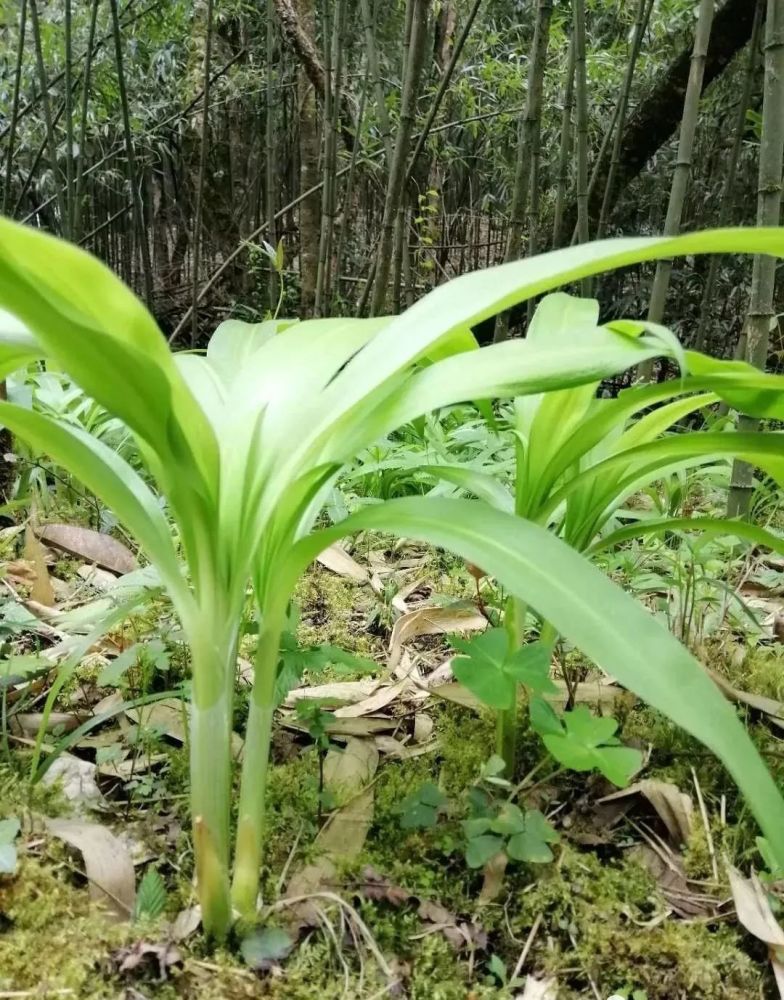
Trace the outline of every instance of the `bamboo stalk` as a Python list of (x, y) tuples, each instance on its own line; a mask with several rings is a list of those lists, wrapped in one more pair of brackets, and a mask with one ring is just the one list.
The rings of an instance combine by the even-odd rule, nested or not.
[[(714, 0), (701, 0), (699, 10), (691, 61), (691, 65), (685, 97), (677, 154), (664, 228), (664, 235), (676, 235), (679, 231), (691, 170), (694, 141), (698, 119), (704, 69), (715, 7)], [(647, 320), (654, 323), (662, 323), (672, 268), (672, 259), (658, 261), (651, 293)], [(639, 366), (639, 376), (644, 379), (650, 379), (653, 372), (653, 361), (648, 361)]]
[(6, 156), (5, 175), (2, 204), (2, 213), (6, 215), (11, 187), (14, 153), (21, 84), (21, 80), (25, 41), (27, 10), (27, 0), (21, 0), (19, 31), (14, 76), (13, 92), (10, 122), (10, 131)]
[[(765, 30), (765, 73), (763, 105), (762, 139), (760, 147), (757, 220), (759, 226), (778, 226), (780, 221), (782, 193), (782, 166), (784, 162), (784, 0), (768, 0)], [(776, 316), (774, 301), (777, 260), (772, 256), (754, 255), (751, 290), (746, 325), (746, 359), (763, 370), (767, 367), (770, 330)], [(733, 464), (731, 484), (728, 499), (728, 517), (748, 515), (753, 485), (752, 468), (745, 463), (736, 460)], [(738, 431), (748, 432), (758, 429), (759, 420), (743, 415), (739, 421)]]

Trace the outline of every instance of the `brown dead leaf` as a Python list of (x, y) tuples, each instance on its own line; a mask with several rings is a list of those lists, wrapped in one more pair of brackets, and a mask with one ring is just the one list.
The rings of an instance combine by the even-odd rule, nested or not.
[(392, 883), (380, 874), (371, 866), (366, 866), (362, 871), (361, 876), (362, 880), (359, 885), (360, 894), (370, 900), (387, 902), (397, 908), (412, 899), (412, 894), (403, 888)]
[(367, 788), (377, 770), (379, 755), (373, 741), (350, 738), (344, 751), (330, 750), (327, 754), (324, 764), (325, 787), (336, 795), (339, 801), (348, 799), (343, 806), (333, 813), (316, 838), (315, 845), (332, 858), (352, 860), (361, 853), (373, 816), (374, 795), (372, 786)]
[(643, 779), (624, 789), (605, 796), (598, 800), (599, 803), (607, 803), (640, 795), (649, 802), (666, 827), (676, 847), (687, 843), (692, 831), (694, 806), (690, 796), (671, 783), (653, 779)]
[(171, 938), (175, 941), (181, 941), (186, 939), (196, 932), (201, 923), (201, 908), (198, 904), (187, 908), (180, 911), (170, 925), (170, 932)]
[(679, 916), (685, 919), (707, 915), (715, 910), (715, 898), (694, 891), (690, 888), (680, 856), (660, 848), (655, 848), (649, 843), (637, 845), (629, 850), (629, 855), (646, 869), (657, 883), (670, 909)]
[(131, 572), (138, 568), (136, 559), (128, 548), (110, 535), (77, 525), (59, 524), (48, 524), (41, 527), (39, 537), (49, 545), (101, 568), (120, 575)]
[(179, 950), (175, 945), (166, 942), (158, 943), (140, 941), (128, 947), (120, 949), (113, 954), (112, 958), (118, 973), (122, 974), (130, 972), (140, 973), (155, 970), (159, 981), (167, 980), (169, 971), (172, 967), (183, 964), (183, 958)]
[(9, 722), (10, 729), (22, 735), (35, 735), (46, 720), (46, 732), (69, 732), (77, 728), (81, 720), (77, 714), (70, 712), (58, 712), (52, 711), (47, 718), (43, 712), (16, 713), (10, 717)]
[(125, 713), (131, 721), (146, 729), (154, 729), (164, 735), (180, 743), (186, 743), (187, 715), (187, 705), (182, 699), (171, 698), (162, 700), (140, 707), (127, 709)]
[(461, 605), (449, 607), (435, 606), (418, 608), (403, 615), (395, 622), (390, 639), (389, 656), (389, 666), (392, 671), (400, 658), (404, 644), (419, 636), (426, 635), (446, 634), (456, 632), (483, 631), (487, 626), (487, 619), (474, 608)]
[(733, 866), (727, 866), (730, 885), (739, 921), (750, 934), (767, 944), (771, 948), (784, 948), (784, 932), (773, 913), (766, 890), (754, 871), (748, 880)]
[(468, 950), (473, 951), (486, 949), (488, 941), (487, 935), (481, 925), (473, 921), (462, 921), (440, 904), (431, 900), (421, 900), (418, 912), (425, 925), (424, 935), (437, 932), (441, 933), (456, 951)]
[(396, 700), (405, 690), (411, 686), (411, 682), (407, 678), (394, 684), (381, 687), (368, 697), (354, 704), (341, 707), (334, 712), (335, 717), (339, 719), (358, 718), (362, 716), (375, 714)]
[(96, 590), (103, 592), (110, 590), (117, 584), (117, 576), (108, 570), (102, 569), (96, 565), (92, 564), (80, 566), (77, 570), (77, 574), (83, 581)]
[(340, 544), (333, 544), (326, 549), (317, 557), (317, 561), (330, 571), (359, 583), (369, 583), (370, 575)]
[(91, 897), (105, 906), (109, 913), (119, 920), (128, 920), (133, 911), (135, 896), (135, 880), (133, 864), (125, 846), (110, 830), (99, 824), (70, 819), (46, 819), (46, 825), (49, 833), (79, 851), (82, 856)]
[(316, 699), (325, 704), (345, 705), (360, 702), (372, 695), (378, 688), (380, 682), (376, 679), (362, 679), (364, 680), (339, 682), (296, 688), (289, 692), (284, 702), (285, 706), (290, 707), (303, 698)]
[[(398, 725), (397, 721), (393, 719), (373, 718), (342, 718), (330, 723), (326, 726), (326, 731), (330, 736), (340, 738), (356, 736), (361, 737), (372, 736), (392, 730)], [(281, 713), (281, 724), (289, 729), (306, 732), (308, 728), (306, 724), (296, 718), (293, 713), (285, 714)]]
[(746, 705), (768, 716), (771, 722), (780, 727), (784, 727), (784, 703), (768, 697), (744, 691), (733, 686), (726, 678), (707, 667), (703, 667), (707, 673), (729, 700)]
[(31, 584), (30, 599), (48, 608), (54, 607), (56, 600), (54, 590), (49, 575), (45, 550), (32, 529), (28, 526), (25, 532), (24, 558), (32, 566), (34, 578)]

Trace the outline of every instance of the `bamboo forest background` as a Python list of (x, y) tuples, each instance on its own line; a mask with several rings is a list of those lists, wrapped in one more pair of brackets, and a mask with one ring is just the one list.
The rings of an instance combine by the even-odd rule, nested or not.
[[(0, 180), (3, 212), (65, 236), (101, 257), (149, 303), (166, 333), (182, 345), (199, 343), (227, 315), (261, 319), (268, 311), (304, 315), (365, 314), (400, 308), (454, 274), (601, 235), (638, 233), (755, 222), (762, 91), (761, 13), (754, 1), (634, 0), (264, 0), (254, 3), (231, 0), (4, 0), (0, 5)], [(652, 305), (686, 342), (725, 356), (738, 349), (751, 264), (747, 259), (723, 257), (673, 265)], [(646, 315), (654, 281), (653, 268), (635, 268), (605, 279), (595, 288), (605, 315)], [(522, 330), (526, 316), (514, 316), (484, 335), (500, 337)], [(780, 339), (774, 330), (770, 348), (775, 358)]]

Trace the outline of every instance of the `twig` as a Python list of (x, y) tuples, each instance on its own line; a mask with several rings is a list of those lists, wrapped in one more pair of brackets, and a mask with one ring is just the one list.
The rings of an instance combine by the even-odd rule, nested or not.
[(542, 921), (542, 914), (539, 912), (532, 926), (511, 976), (511, 981), (514, 982), (520, 975), (530, 952)]
[(704, 827), (714, 880), (715, 882), (719, 882), (719, 875), (715, 849), (706, 808), (700, 785), (695, 770), (692, 766), (691, 770), (699, 807)]

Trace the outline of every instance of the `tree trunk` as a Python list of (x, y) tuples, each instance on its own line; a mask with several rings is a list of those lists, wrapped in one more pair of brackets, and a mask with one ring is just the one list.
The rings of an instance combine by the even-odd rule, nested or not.
[[(530, 189), (535, 146), (538, 142), (541, 113), (541, 107), (551, 18), (553, 6), (552, 0), (539, 0), (538, 5), (529, 68), (526, 104), (518, 128), (518, 146), (509, 225), (504, 261), (509, 262), (520, 257), (522, 249), (522, 236)], [(499, 342), (509, 337), (509, 318), (506, 313), (497, 318), (493, 341)]]
[[(589, 242), (588, 171), (588, 106), (586, 60), (585, 17), (584, 0), (573, 0), (573, 27), (575, 50), (575, 69), (577, 156), (576, 187), (577, 219), (577, 242), (581, 244)], [(585, 298), (591, 295), (591, 278), (584, 278), (580, 283), (581, 293)]]
[(411, 15), (411, 37), (401, 100), (401, 109), (394, 151), (387, 186), (371, 308), (372, 314), (377, 315), (383, 310), (387, 298), (388, 284), (392, 263), (395, 227), (404, 192), (407, 162), (416, 109), (420, 78), (427, 36), (427, 21), (428, 5), (427, 0), (409, 0)]
[(563, 244), (563, 216), (565, 199), (569, 176), (569, 165), (572, 153), (572, 114), (574, 95), (575, 55), (574, 37), (573, 32), (570, 38), (565, 82), (563, 96), (557, 182), (553, 225), (552, 248), (556, 249)]
[[(145, 299), (149, 308), (153, 307), (153, 289), (148, 238), (144, 228), (144, 220), (135, 159), (123, 63), (121, 30), (117, 5), (117, 0), (109, 0), (113, 26), (118, 87), (123, 119), (123, 128), (126, 152), (126, 175), (131, 191), (134, 221), (141, 254)], [(31, 4), (36, 0), (30, 0)]]
[(195, 347), (198, 342), (198, 313), (199, 269), (201, 260), (204, 201), (209, 145), (210, 78), (213, 22), (213, 0), (207, 0), (203, 81), (203, 103), (199, 168), (197, 182), (192, 245), (191, 346)]
[[(784, 0), (767, 0), (767, 14), (765, 30), (765, 72), (762, 131), (760, 150), (757, 225), (762, 226), (778, 226), (780, 221), (782, 186), (782, 166), (784, 162)], [(746, 359), (764, 371), (767, 363), (770, 327), (775, 320), (774, 297), (777, 260), (770, 256), (756, 255), (753, 262), (752, 281), (746, 327), (747, 335)], [(728, 498), (728, 517), (748, 515), (753, 487), (752, 468), (745, 463), (737, 461), (733, 464), (732, 481)], [(748, 432), (758, 428), (758, 420), (743, 415), (739, 421), (739, 430)]]
[(13, 160), (15, 143), (17, 120), (19, 109), (20, 88), (24, 54), (26, 28), (27, 0), (22, 0), (20, 12), (19, 30), (16, 61), (14, 72), (14, 80), (10, 122), (10, 131), (6, 156), (5, 173), (2, 203), (2, 213), (7, 214), (13, 174)]
[(41, 89), (41, 99), (44, 116), (46, 143), (48, 149), (53, 182), (57, 187), (57, 206), (60, 218), (59, 223), (62, 232), (67, 225), (66, 212), (66, 206), (60, 181), (57, 157), (57, 149), (49, 95), (49, 84), (44, 60), (37, 4), (37, 0), (29, 0), (29, 4), (39, 82)]
[[(303, 318), (311, 316), (314, 309), (318, 267), (320, 206), (321, 201), (318, 189), (320, 140), (317, 119), (315, 89), (304, 69), (300, 68), (298, 76), (300, 180), (301, 193), (317, 188), (301, 202), (299, 216), (300, 292), (301, 313)], [(303, 27), (312, 36), (314, 29), (314, 15), (313, 0), (298, 0), (299, 5), (298, 14)]]
[[(642, 171), (648, 161), (671, 137), (680, 123), (683, 109), (683, 97), (688, 81), (693, 44), (682, 50), (661, 74), (652, 89), (640, 102), (628, 121), (623, 133), (615, 174), (614, 193), (609, 206), (610, 211), (618, 197)], [(749, 0), (728, 0), (715, 16), (707, 55), (704, 66), (703, 87), (704, 89), (725, 70), (736, 53), (746, 45), (751, 35), (755, 5)], [(606, 181), (606, 171), (599, 175), (589, 205), (590, 220), (598, 220)], [(566, 232), (572, 232), (578, 211), (573, 203), (566, 214), (565, 226)]]
[[(747, 117), (758, 60), (758, 48), (762, 25), (764, 5), (765, 0), (757, 0), (756, 4), (755, 19), (749, 48), (748, 59), (741, 96), (738, 104), (737, 115), (733, 132), (733, 140), (724, 181), (719, 200), (719, 212), (716, 225), (720, 228), (726, 226), (729, 221), (738, 164), (747, 122)], [(699, 322), (695, 337), (695, 350), (704, 351), (707, 327), (712, 312), (715, 286), (721, 255), (710, 255), (709, 267), (702, 298)]]
[(614, 134), (610, 160), (606, 177), (596, 233), (596, 239), (602, 239), (609, 217), (609, 211), (614, 191), (615, 179), (619, 169), (621, 146), (636, 63), (641, 49), (643, 36), (652, 12), (654, 0), (639, 0), (628, 60), (618, 106), (618, 118)]
[(74, 210), (73, 237), (74, 241), (78, 241), (81, 228), (82, 202), (84, 166), (86, 155), (87, 113), (90, 90), (91, 73), (98, 8), (100, 0), (92, 0), (88, 42), (86, 51), (82, 87), (80, 113), (79, 153), (77, 164), (74, 198)]
[[(698, 19), (694, 42), (691, 70), (686, 91), (676, 160), (664, 228), (664, 236), (674, 236), (679, 232), (691, 170), (693, 146), (698, 120), (704, 68), (714, 11), (714, 0), (700, 0)], [(649, 305), (648, 320), (653, 323), (662, 323), (672, 267), (672, 259), (657, 262)], [(653, 360), (640, 365), (640, 377), (650, 378), (653, 371)]]

